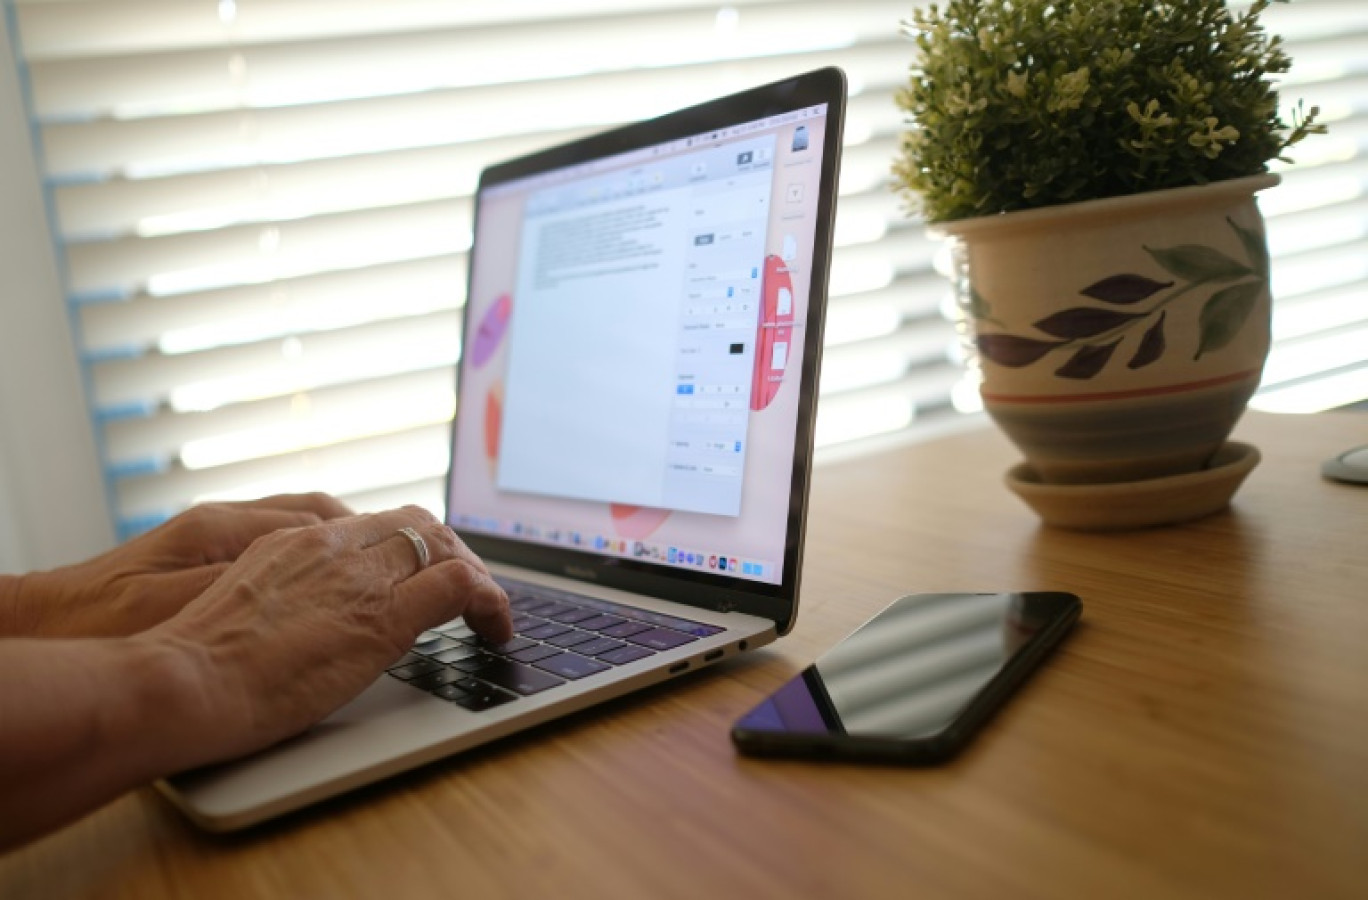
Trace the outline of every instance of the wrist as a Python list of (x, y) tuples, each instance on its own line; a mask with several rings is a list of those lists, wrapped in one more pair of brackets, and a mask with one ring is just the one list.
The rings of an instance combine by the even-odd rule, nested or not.
[(201, 695), (202, 680), (193, 663), (174, 646), (137, 638), (71, 640), (5, 639), (0, 657), (0, 720), (4, 725), (4, 739), (0, 741), (0, 851), (67, 823), (132, 788), (215, 759), (216, 723)]
[(56, 602), (50, 587), (48, 573), (37, 572), (11, 576), (0, 576), (0, 637), (38, 636), (42, 630), (42, 621), (45, 608)]
[(145, 762), (141, 771), (133, 773), (138, 784), (221, 759), (215, 748), (221, 746), (226, 727), (231, 727), (215, 700), (214, 681), (205, 661), (194, 645), (151, 633), (111, 641), (118, 653), (113, 666), (122, 685), (115, 700), (103, 710), (101, 729), (113, 746), (121, 742), (140, 744), (144, 752), (138, 755)]

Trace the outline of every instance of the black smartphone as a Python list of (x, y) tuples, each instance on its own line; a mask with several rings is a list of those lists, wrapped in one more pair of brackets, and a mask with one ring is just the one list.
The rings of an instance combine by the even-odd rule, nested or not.
[(1081, 614), (1082, 602), (1073, 594), (1060, 592), (919, 594), (902, 596), (735, 723), (731, 739), (742, 752), (759, 755), (923, 763), (940, 762), (953, 756), (1070, 630)]

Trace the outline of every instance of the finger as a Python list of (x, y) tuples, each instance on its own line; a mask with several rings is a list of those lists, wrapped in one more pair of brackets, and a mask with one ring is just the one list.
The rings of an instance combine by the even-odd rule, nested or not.
[(451, 559), (432, 566), (395, 586), (394, 592), (397, 624), (407, 628), (403, 637), (410, 640), (426, 629), (460, 617), (479, 635), (495, 643), (504, 643), (513, 637), (513, 629), (507, 595), (487, 573), (475, 568), (463, 559)]
[(431, 525), (414, 529), (424, 538), (430, 549), (433, 560), (443, 559), (463, 559), (480, 571), (488, 574), (489, 571), (484, 561), (448, 526), (439, 522)]
[(207, 563), (234, 561), (258, 538), (281, 529), (301, 527), (318, 524), (321, 520), (316, 513), (304, 510), (294, 511), (281, 509), (241, 506), (217, 515), (206, 515), (199, 521), (200, 529), (195, 538)]
[[(485, 564), (444, 524), (436, 522), (416, 527), (409, 526), (399, 529), (385, 540), (366, 549), (366, 553), (380, 560), (383, 567), (396, 582), (412, 576), (428, 566), (453, 559), (461, 559), (482, 573), (489, 574)], [(404, 533), (407, 529), (417, 536), (417, 540)], [(425, 548), (420, 550), (419, 543)]]
[(273, 509), (312, 513), (323, 521), (356, 515), (348, 506), (329, 494), (318, 492), (298, 494), (278, 494), (252, 500), (228, 502), (222, 505), (244, 508)]

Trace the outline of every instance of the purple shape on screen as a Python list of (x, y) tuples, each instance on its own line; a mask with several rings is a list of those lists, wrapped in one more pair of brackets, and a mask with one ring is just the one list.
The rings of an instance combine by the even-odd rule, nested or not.
[(472, 365), (477, 368), (485, 364), (494, 354), (507, 329), (511, 313), (512, 298), (507, 294), (501, 294), (483, 316), (471, 347), (470, 360)]

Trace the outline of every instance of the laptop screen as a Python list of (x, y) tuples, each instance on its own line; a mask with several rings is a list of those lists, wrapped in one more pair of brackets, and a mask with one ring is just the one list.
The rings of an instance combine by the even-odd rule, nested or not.
[(738, 107), (744, 118), (714, 118), (706, 130), (684, 133), (666, 128), (666, 138), (585, 158), (572, 152), (568, 162), (484, 180), (478, 198), (448, 498), (448, 522), (460, 532), (648, 567), (774, 585), (783, 583), (795, 501), (807, 481), (794, 475), (796, 456), (810, 451), (810, 420), (800, 429), (800, 410), (811, 411), (813, 384), (803, 385), (804, 353), (813, 353), (809, 331), (822, 325), (811, 304), (823, 302), (829, 236), (832, 168), (822, 164), (834, 113), (828, 102), (790, 108)]

